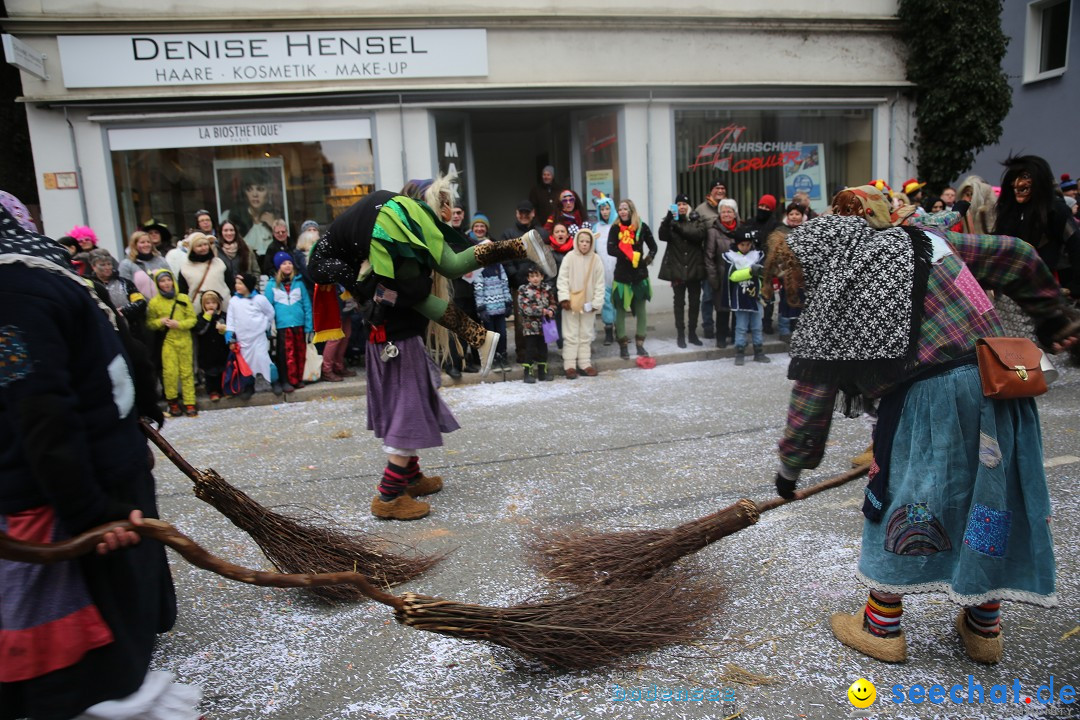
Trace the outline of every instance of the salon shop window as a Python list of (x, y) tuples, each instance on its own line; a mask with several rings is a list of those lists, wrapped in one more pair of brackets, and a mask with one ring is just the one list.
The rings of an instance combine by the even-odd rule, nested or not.
[(678, 191), (689, 195), (694, 203), (702, 202), (717, 177), (726, 184), (728, 196), (737, 200), (742, 218), (752, 215), (758, 198), (767, 193), (776, 196), (779, 202), (790, 201), (795, 192), (803, 190), (810, 194), (812, 207), (820, 212), (827, 206), (835, 189), (852, 184), (863, 184), (871, 180), (873, 111), (870, 107), (817, 109), (688, 109), (675, 111), (675, 147)]
[(263, 252), (271, 240), (273, 222), (284, 219), (294, 241), (304, 220), (312, 219), (324, 226), (375, 187), (375, 174), (370, 122), (366, 117), (302, 122), (231, 122), (167, 127), (113, 128), (108, 133), (121, 222), (125, 238), (151, 218), (166, 225), (175, 237), (195, 229), (195, 211), (210, 210), (216, 229), (224, 220), (232, 221), (253, 250)]

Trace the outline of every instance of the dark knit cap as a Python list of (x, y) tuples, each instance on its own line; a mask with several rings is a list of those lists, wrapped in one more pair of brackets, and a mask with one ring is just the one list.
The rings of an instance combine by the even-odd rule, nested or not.
[(682, 203), (691, 204), (690, 199), (688, 195), (684, 193), (681, 193), (675, 196), (675, 203)]
[(286, 261), (293, 262), (293, 257), (289, 252), (283, 251), (278, 251), (273, 257), (273, 261), (275, 269), (280, 269), (281, 265)]
[(252, 273), (243, 273), (238, 276), (241, 280), (249, 293), (254, 292), (258, 286), (258, 277)]

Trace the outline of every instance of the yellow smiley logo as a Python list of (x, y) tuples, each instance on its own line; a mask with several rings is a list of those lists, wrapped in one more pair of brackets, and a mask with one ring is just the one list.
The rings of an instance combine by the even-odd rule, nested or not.
[(849, 700), (854, 707), (860, 709), (864, 709), (873, 704), (876, 698), (876, 689), (872, 683), (863, 678), (859, 678), (849, 687), (847, 695)]

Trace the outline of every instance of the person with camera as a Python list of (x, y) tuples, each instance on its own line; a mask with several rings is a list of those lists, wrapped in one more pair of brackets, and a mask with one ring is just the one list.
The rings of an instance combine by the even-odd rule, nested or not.
[[(697, 334), (702, 282), (706, 276), (704, 261), (704, 245), (707, 234), (707, 229), (696, 211), (692, 211), (689, 198), (686, 194), (679, 194), (661, 224), (658, 232), (660, 241), (668, 243), (657, 278), (671, 282), (674, 295), (674, 311), (678, 347), (687, 348), (687, 337), (690, 343), (699, 346), (703, 344)], [(689, 296), (689, 325), (687, 326), (684, 311), (688, 292)]]

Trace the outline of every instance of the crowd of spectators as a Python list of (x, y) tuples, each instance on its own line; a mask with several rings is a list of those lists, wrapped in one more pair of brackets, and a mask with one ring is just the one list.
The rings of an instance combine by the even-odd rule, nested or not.
[[(589, 208), (575, 190), (558, 182), (551, 165), (516, 208), (514, 225), (496, 232), (486, 215), (454, 206), (449, 223), (469, 245), (518, 237), (531, 230), (542, 232), (554, 253), (559, 273), (548, 278), (528, 261), (511, 261), (479, 269), (453, 281), (452, 302), (472, 319), (500, 335), (494, 362), (504, 369), (521, 364), (526, 382), (551, 379), (546, 357), (549, 343), (559, 348), (566, 379), (597, 374), (590, 348), (601, 330), (604, 345), (618, 344), (620, 357), (630, 359), (629, 315), (634, 324), (633, 343), (638, 358), (649, 358), (645, 343), (653, 277), (671, 284), (676, 344), (682, 349), (712, 341), (718, 348), (734, 347), (736, 364), (742, 365), (750, 347), (755, 362), (770, 362), (763, 343), (769, 334), (786, 343), (797, 327), (802, 297), (790, 297), (784, 287), (784, 266), (773, 257), (777, 241), (817, 214), (804, 191), (781, 203), (775, 193), (762, 194), (745, 214), (722, 178), (716, 178), (703, 199), (678, 193), (654, 234), (631, 200), (599, 196)], [(289, 393), (315, 380), (337, 382), (356, 374), (352, 366), (364, 363), (363, 309), (341, 286), (317, 288), (306, 276), (307, 261), (322, 229), (316, 221), (304, 221), (295, 242), (285, 221), (268, 215), (261, 222), (259, 250), (245, 242), (253, 230), (227, 218), (218, 225), (209, 211), (198, 210), (188, 231), (177, 239), (159, 220), (151, 219), (130, 236), (121, 259), (100, 248), (94, 230), (80, 225), (61, 238), (79, 272), (99, 280), (138, 338), (154, 349), (164, 398), (171, 414), (197, 415), (196, 385), (214, 402), (226, 394), (248, 399), (256, 391)], [(897, 207), (915, 205), (920, 213), (958, 212), (955, 229), (977, 234), (1008, 233), (1027, 239), (1049, 260), (1063, 286), (1072, 290), (1080, 243), (1075, 227), (1077, 184), (1067, 173), (1054, 180), (1045, 161), (1015, 171), (1034, 178), (1054, 226), (1034, 228), (1000, 208), (999, 190), (974, 174), (930, 194), (926, 183), (912, 178), (892, 188), (883, 180), (870, 181)], [(452, 378), (481, 370), (477, 349), (452, 341), (442, 369)], [(649, 271), (661, 248), (665, 247), (657, 273)], [(318, 332), (320, 309), (328, 332)]]

